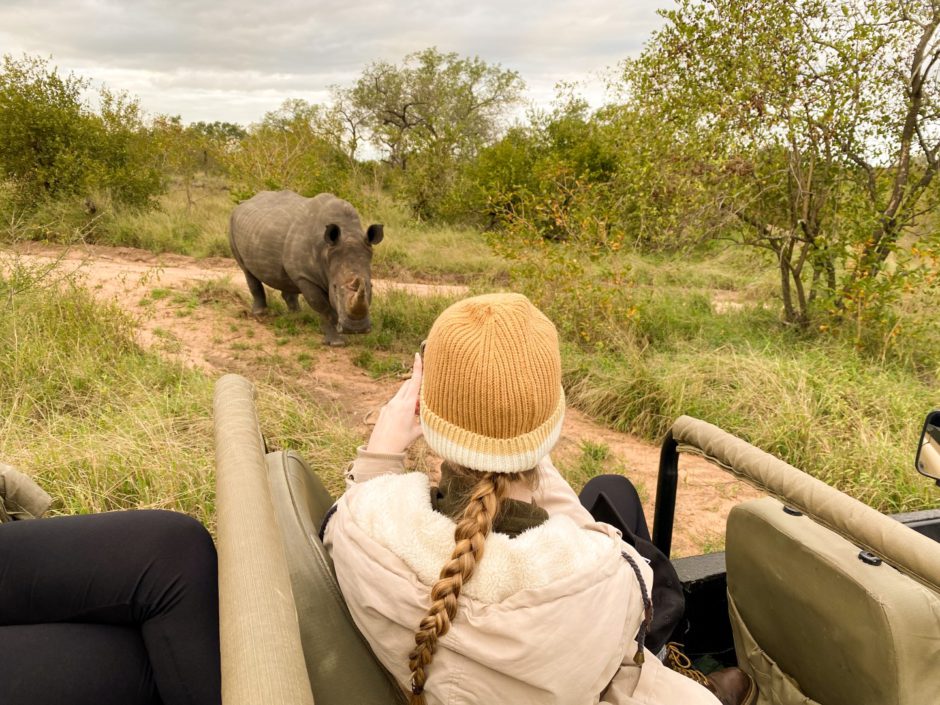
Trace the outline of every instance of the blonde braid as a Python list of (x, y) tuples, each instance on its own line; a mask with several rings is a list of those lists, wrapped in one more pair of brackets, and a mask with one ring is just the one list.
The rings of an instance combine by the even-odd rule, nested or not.
[(492, 527), (500, 506), (517, 474), (497, 473), (483, 473), (472, 491), (468, 504), (455, 528), (455, 548), (450, 559), (443, 567), (438, 580), (431, 589), (431, 605), (415, 634), (415, 647), (409, 655), (409, 664), (412, 674), (412, 691), (410, 705), (427, 705), (423, 692), (427, 677), (427, 667), (431, 662), (439, 639), (448, 632), (457, 611), (458, 598), (464, 583), (472, 577), (477, 563), (482, 559), (486, 538)]

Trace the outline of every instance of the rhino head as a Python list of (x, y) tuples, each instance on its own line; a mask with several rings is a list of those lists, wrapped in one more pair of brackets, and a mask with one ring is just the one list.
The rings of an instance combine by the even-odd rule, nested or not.
[(383, 224), (371, 224), (364, 233), (360, 224), (347, 222), (343, 224), (331, 223), (326, 226), (324, 236), (327, 246), (325, 254), (330, 303), (337, 316), (337, 333), (368, 333), (371, 329), (369, 310), (372, 294), (371, 271), (372, 248), (384, 238)]

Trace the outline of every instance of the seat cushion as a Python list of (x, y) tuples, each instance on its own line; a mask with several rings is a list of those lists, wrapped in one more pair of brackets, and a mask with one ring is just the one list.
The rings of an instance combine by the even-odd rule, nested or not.
[(319, 705), (386, 705), (404, 701), (402, 692), (373, 655), (367, 643), (354, 625), (334, 576), (331, 558), (318, 538), (319, 524), (333, 501), (319, 479), (298, 454), (289, 451), (268, 453), (266, 461), (273, 506), (285, 548), (305, 659), (315, 702)]
[(860, 548), (805, 516), (788, 514), (778, 500), (766, 498), (740, 504), (729, 514), (726, 541), (727, 582), (736, 647), (741, 666), (753, 675), (762, 691), (760, 702), (782, 704), (816, 702), (825, 705), (915, 705), (940, 701), (940, 673), (935, 660), (940, 650), (940, 595), (884, 563), (873, 565), (859, 560)]

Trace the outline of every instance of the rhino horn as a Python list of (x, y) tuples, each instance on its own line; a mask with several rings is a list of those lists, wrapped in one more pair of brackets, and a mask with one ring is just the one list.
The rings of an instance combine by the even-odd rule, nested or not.
[(349, 300), (348, 311), (350, 318), (364, 318), (368, 313), (368, 304), (366, 298), (366, 288), (361, 278), (357, 277), (349, 287), (350, 291)]

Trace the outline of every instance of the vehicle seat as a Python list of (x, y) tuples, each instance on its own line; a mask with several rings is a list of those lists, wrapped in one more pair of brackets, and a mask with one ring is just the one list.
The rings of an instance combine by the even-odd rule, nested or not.
[(760, 690), (759, 705), (922, 705), (940, 702), (940, 563), (940, 544), (794, 467), (705, 421), (683, 415), (674, 422), (669, 434), (679, 452), (698, 454), (771, 497), (742, 503), (729, 512), (726, 536), (726, 561), (729, 608), (739, 666), (754, 677)]
[(285, 549), (305, 660), (316, 705), (387, 705), (404, 701), (402, 691), (377, 660), (353, 622), (335, 578), (332, 560), (318, 536), (321, 523), (333, 500), (315, 473), (296, 452), (269, 452), (265, 458), (272, 502)]
[(766, 498), (738, 504), (729, 514), (726, 538), (726, 556), (729, 608), (739, 664), (754, 677), (760, 690), (759, 703), (782, 705), (920, 705), (940, 702), (940, 670), (936, 661), (940, 651), (940, 593), (869, 554), (861, 554), (860, 547), (804, 515), (789, 511), (776, 499)]
[(213, 403), (216, 456), (216, 502), (222, 684), (222, 698), (225, 705), (385, 705), (403, 701), (402, 691), (385, 673), (352, 622), (332, 573), (332, 563), (317, 535), (322, 514), (333, 502), (311, 469), (293, 452), (266, 453), (254, 402), (255, 388), (243, 377), (229, 373), (217, 381)]

